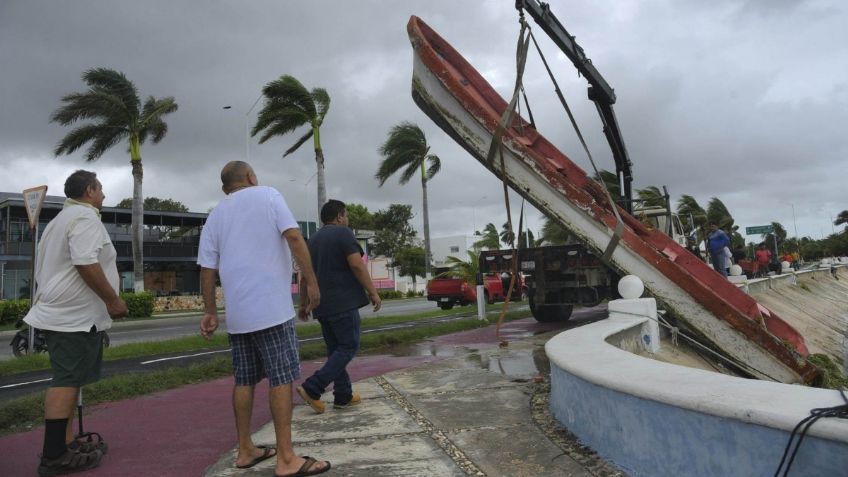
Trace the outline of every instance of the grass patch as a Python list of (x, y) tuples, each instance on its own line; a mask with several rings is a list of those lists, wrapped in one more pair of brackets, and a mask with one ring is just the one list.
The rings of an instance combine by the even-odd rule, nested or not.
[[(105, 402), (114, 401), (210, 380), (231, 374), (231, 363), (229, 357), (220, 356), (185, 367), (173, 367), (165, 370), (146, 373), (133, 373), (110, 377), (85, 387), (85, 405), (89, 406)], [(0, 409), (0, 434), (6, 434), (25, 431), (43, 422), (43, 404), (45, 391), (8, 401)]]
[[(198, 335), (182, 337), (164, 341), (130, 343), (105, 349), (103, 360), (110, 361), (175, 353), (207, 351), (229, 347), (226, 333), (216, 333), (210, 342)], [(463, 307), (447, 311), (436, 309), (429, 311), (404, 315), (391, 315), (372, 317), (363, 321), (362, 330), (366, 330), (394, 324), (476, 313), (476, 307)], [(0, 361), (0, 376), (7, 376), (13, 374), (49, 369), (49, 360), (46, 354), (36, 354), (14, 359)], [(321, 336), (320, 324), (314, 322), (297, 325), (297, 333), (300, 338), (307, 338)], [(487, 305), (487, 311), (496, 311), (501, 309), (502, 304)], [(526, 316), (528, 312), (519, 312)]]
[(839, 390), (844, 389), (848, 389), (848, 376), (844, 375), (838, 366), (831, 359), (828, 355), (822, 354), (811, 354), (808, 358), (809, 362), (819, 367), (822, 372), (820, 379), (820, 383), (815, 384), (819, 387)]
[[(131, 373), (112, 376), (85, 387), (86, 407), (101, 403), (121, 400), (224, 377), (231, 374), (231, 358), (227, 356), (216, 356), (203, 362), (184, 367), (173, 367), (163, 370), (145, 373)], [(430, 325), (413, 329), (391, 330), (361, 335), (361, 354), (377, 353), (393, 346), (414, 343), (431, 337), (489, 326), (497, 322), (497, 316), (491, 316), (486, 320), (479, 320), (475, 317)], [(43, 406), (45, 391), (8, 401), (0, 407), (0, 435), (26, 431), (43, 422)], [(301, 361), (325, 357), (325, 347), (323, 342), (309, 342), (301, 345), (300, 353)], [(506, 313), (505, 321), (527, 318), (526, 310)], [(25, 357), (20, 360), (47, 357), (38, 355)], [(314, 326), (316, 335), (319, 331), (317, 324), (309, 324), (302, 327)], [(226, 336), (216, 337), (226, 345)], [(201, 342), (209, 344), (201, 338), (197, 337)], [(394, 319), (398, 317), (384, 317)]]

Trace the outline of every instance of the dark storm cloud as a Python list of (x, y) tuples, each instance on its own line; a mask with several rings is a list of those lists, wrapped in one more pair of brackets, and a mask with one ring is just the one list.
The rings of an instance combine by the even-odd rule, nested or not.
[[(266, 83), (284, 74), (292, 74), (309, 87), (326, 87), (333, 101), (322, 131), (329, 195), (377, 209), (398, 201), (412, 204), (420, 222), (421, 185), (400, 185), (392, 178), (381, 188), (373, 178), (379, 160), (377, 149), (391, 126), (406, 119), (420, 124), (444, 168), (430, 184), (431, 222), (434, 236), (469, 231), (490, 221), (500, 225), (505, 220), (499, 182), (433, 124), (410, 100), (411, 53), (405, 27), (410, 14), (419, 15), (460, 51), (503, 95), (512, 89), (517, 18), (512, 1), (324, 1), (304, 2), (94, 1), (56, 2), (19, 0), (0, 4), (0, 166), (0, 190), (15, 190), (46, 181), (56, 191), (67, 173), (84, 165), (80, 153), (54, 160), (51, 149), (67, 130), (47, 120), (65, 93), (82, 90), (81, 71), (99, 65), (124, 71), (144, 95), (175, 96), (181, 110), (167, 118), (169, 133), (160, 145), (144, 145), (145, 194), (175, 198), (202, 212), (219, 200), (218, 171), (227, 160), (245, 157), (245, 115)], [(692, 194), (703, 204), (718, 195), (743, 225), (791, 221), (791, 204), (795, 205), (800, 233), (818, 235), (830, 215), (848, 207), (843, 191), (848, 169), (844, 128), (848, 115), (848, 50), (840, 35), (847, 16), (840, 2), (726, 2), (623, 3), (619, 2), (551, 2), (555, 12), (618, 93), (617, 112), (633, 162), (637, 186), (667, 185), (673, 196)], [(281, 155), (303, 131), (259, 145), (250, 139), (250, 156), (263, 182), (281, 188), (297, 215), (315, 216), (314, 159), (308, 144), (284, 160)], [(530, 56), (525, 82), (539, 129), (586, 170), (591, 169), (536, 57)], [(575, 112), (599, 167), (614, 168), (594, 108), (585, 98), (586, 83), (540, 31), (536, 33)], [(131, 195), (128, 158), (124, 146), (117, 146), (92, 166), (112, 181), (107, 202)], [(541, 225), (536, 213), (530, 226)]]

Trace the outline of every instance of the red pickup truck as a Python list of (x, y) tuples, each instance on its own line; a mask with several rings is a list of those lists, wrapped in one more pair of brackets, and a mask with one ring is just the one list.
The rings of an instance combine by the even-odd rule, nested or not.
[[(455, 305), (465, 306), (476, 302), (476, 285), (469, 284), (459, 278), (437, 278), (429, 281), (427, 285), (427, 299), (436, 302), (438, 306), (444, 310), (449, 310)], [(501, 276), (495, 273), (484, 274), (484, 291), (487, 304), (504, 300), (508, 285), (508, 280), (505, 284)], [(527, 294), (520, 279), (516, 284), (513, 294), (513, 301), (519, 301)]]

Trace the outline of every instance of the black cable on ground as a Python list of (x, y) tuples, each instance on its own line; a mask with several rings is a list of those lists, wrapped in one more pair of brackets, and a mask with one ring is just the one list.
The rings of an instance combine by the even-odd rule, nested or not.
[[(809, 429), (818, 419), (825, 417), (834, 417), (844, 419), (848, 419), (848, 396), (844, 391), (840, 391), (846, 404), (827, 408), (818, 408), (810, 410), (810, 415), (801, 420), (795, 427), (792, 432), (788, 441), (778, 468), (774, 477), (787, 476), (796, 456), (801, 444)], [(797, 433), (798, 437), (797, 442), (794, 442)], [(786, 463), (785, 469), (783, 469), (784, 463)], [(793, 441), (795, 444), (793, 450)]]

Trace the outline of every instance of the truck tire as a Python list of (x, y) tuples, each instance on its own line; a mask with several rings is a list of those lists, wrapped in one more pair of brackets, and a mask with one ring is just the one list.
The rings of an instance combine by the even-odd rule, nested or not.
[(529, 306), (533, 317), (539, 322), (549, 322), (566, 321), (571, 317), (573, 310), (573, 305), (552, 304), (537, 306), (534, 302), (532, 295), (530, 295)]
[(454, 304), (452, 303), (441, 303), (439, 305), (442, 310), (449, 310), (453, 308)]

